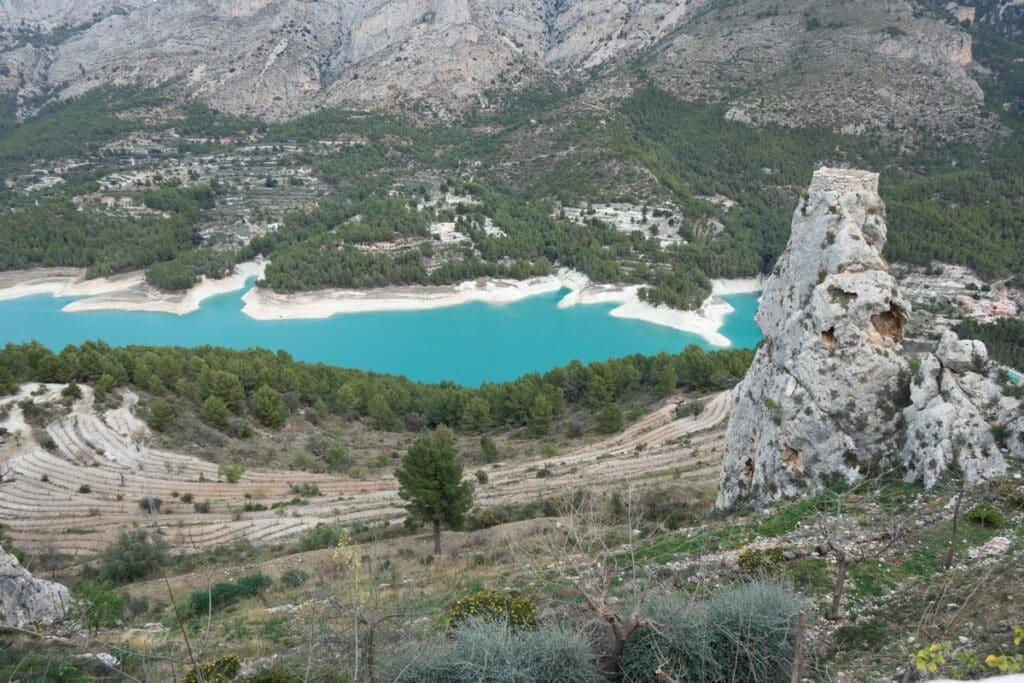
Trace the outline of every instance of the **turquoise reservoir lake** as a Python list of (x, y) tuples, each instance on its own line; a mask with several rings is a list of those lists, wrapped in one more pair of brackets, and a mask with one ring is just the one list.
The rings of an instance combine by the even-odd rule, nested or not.
[[(103, 340), (114, 346), (134, 345), (221, 346), (233, 348), (259, 347), (289, 352), (296, 359), (395, 374), (426, 382), (449, 380), (469, 386), (512, 379), (530, 372), (541, 372), (576, 359), (586, 362), (640, 353), (679, 352), (690, 343), (712, 348), (699, 336), (640, 321), (615, 318), (608, 314), (614, 304), (596, 304), (559, 309), (556, 305), (565, 292), (552, 292), (502, 306), (476, 303), (426, 311), (348, 314), (320, 320), (257, 321), (241, 313), (242, 290), (207, 299), (198, 311), (184, 316), (139, 312), (86, 312), (66, 313), (60, 310), (72, 299), (40, 295), (0, 302), (0, 343), (37, 341), (55, 350), (87, 340)], [(723, 296), (735, 309), (720, 331), (737, 347), (754, 347), (762, 335), (752, 319), (757, 307), (757, 293)]]

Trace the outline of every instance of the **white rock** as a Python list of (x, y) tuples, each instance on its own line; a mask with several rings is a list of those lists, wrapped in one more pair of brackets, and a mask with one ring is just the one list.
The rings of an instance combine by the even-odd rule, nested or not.
[(924, 354), (916, 368), (902, 353), (901, 340), (911, 310), (881, 254), (886, 241), (885, 210), (877, 191), (878, 175), (865, 171), (823, 168), (815, 172), (808, 192), (794, 212), (790, 241), (766, 283), (756, 319), (766, 338), (743, 381), (735, 388), (717, 506), (728, 509), (744, 499), (759, 506), (821, 486), (833, 478), (853, 482), (888, 468), (901, 467), (908, 481), (921, 481), (930, 487), (949, 466), (958, 465), (969, 483), (1005, 474), (1007, 465), (991, 431), (994, 425), (1006, 426), (1008, 434), (1007, 451), (1024, 458), (1024, 420), (1018, 400), (1002, 396), (997, 384), (975, 371), (988, 360), (984, 343), (959, 340), (954, 333), (945, 333), (935, 355)]
[(61, 584), (34, 578), (30, 572), (20, 565), (17, 559), (0, 548), (0, 625), (7, 625), (15, 627), (49, 626), (64, 620), (72, 604), (72, 600), (68, 589)]

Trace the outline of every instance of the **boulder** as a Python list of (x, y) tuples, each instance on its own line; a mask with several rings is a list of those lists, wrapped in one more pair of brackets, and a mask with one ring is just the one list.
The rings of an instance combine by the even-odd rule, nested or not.
[(32, 574), (21, 565), (15, 556), (6, 552), (0, 546), (0, 624), (17, 628), (48, 627), (65, 620), (72, 603), (70, 594), (65, 585), (34, 578)]

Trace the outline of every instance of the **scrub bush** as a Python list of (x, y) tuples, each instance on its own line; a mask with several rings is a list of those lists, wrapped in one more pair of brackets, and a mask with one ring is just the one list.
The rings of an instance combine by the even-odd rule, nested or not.
[(475, 683), (482, 680), (491, 683), (531, 683), (537, 681), (565, 683), (590, 683), (601, 680), (595, 654), (586, 639), (578, 633), (556, 626), (543, 626), (534, 631), (511, 629), (502, 622), (471, 620), (459, 627), (452, 638), (438, 641), (410, 643), (396, 650), (384, 663), (381, 679), (401, 683)]
[(463, 622), (471, 619), (480, 620), (500, 620), (512, 628), (531, 629), (537, 625), (537, 609), (533, 600), (529, 597), (516, 592), (484, 591), (469, 594), (452, 605), (449, 609), (445, 620), (450, 628), (456, 628)]
[(704, 602), (689, 602), (675, 596), (664, 596), (645, 603), (643, 616), (658, 624), (658, 628), (642, 627), (636, 630), (626, 643), (622, 658), (623, 680), (632, 683), (655, 681), (654, 671), (659, 667), (675, 680), (714, 683), (725, 681), (778, 681), (788, 672), (792, 662), (796, 638), (797, 612), (807, 608), (789, 587), (771, 581), (753, 581), (718, 593)]

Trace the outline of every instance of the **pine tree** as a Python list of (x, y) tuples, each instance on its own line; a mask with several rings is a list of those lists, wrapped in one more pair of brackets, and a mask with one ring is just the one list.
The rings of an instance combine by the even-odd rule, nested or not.
[(553, 419), (553, 408), (551, 403), (543, 393), (538, 393), (529, 411), (528, 429), (532, 436), (542, 436), (547, 435), (550, 431)]
[(227, 428), (228, 422), (229, 410), (223, 401), (215, 396), (209, 396), (203, 404), (201, 416), (203, 422), (208, 425), (217, 429), (223, 430)]
[(401, 466), (394, 473), (400, 485), (399, 496), (408, 503), (406, 507), (412, 517), (433, 527), (435, 554), (441, 554), (441, 525), (456, 528), (462, 525), (465, 514), (472, 504), (473, 498), (472, 484), (462, 481), (463, 468), (456, 460), (456, 451), (454, 438), (451, 431), (441, 425), (433, 435), (422, 437), (415, 442), (403, 458)]
[(253, 413), (262, 424), (268, 427), (280, 427), (288, 416), (288, 410), (279, 393), (268, 385), (263, 385), (254, 394), (251, 400), (251, 406)]
[(467, 401), (461, 415), (461, 426), (462, 430), (468, 433), (478, 433), (486, 429), (490, 424), (491, 419), (490, 410), (490, 405), (484, 398), (478, 397), (474, 397)]

